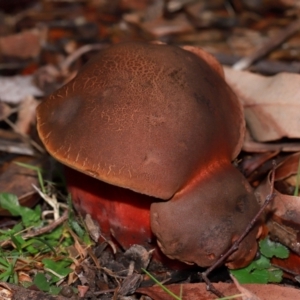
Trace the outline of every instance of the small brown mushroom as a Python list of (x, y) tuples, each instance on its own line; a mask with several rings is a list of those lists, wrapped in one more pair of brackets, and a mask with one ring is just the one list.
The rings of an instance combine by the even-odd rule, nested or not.
[[(242, 108), (234, 94), (224, 80), (220, 66), (212, 57), (199, 49), (190, 47), (182, 48), (167, 45), (136, 42), (115, 45), (102, 51), (86, 64), (73, 80), (50, 96), (38, 107), (37, 114), (39, 135), (51, 155), (67, 166), (100, 180), (91, 183), (101, 186), (99, 197), (82, 184), (86, 179), (70, 183), (74, 201), (77, 207), (96, 218), (106, 233), (121, 231), (128, 239), (131, 233), (135, 242), (143, 241), (145, 245), (151, 236), (149, 220), (160, 247), (167, 256), (188, 263), (195, 263), (201, 266), (209, 266), (223, 253), (242, 232), (259, 207), (249, 185), (231, 163), (240, 150), (244, 132), (244, 124)], [(256, 254), (257, 225), (228, 260), (229, 267), (240, 267), (246, 265)], [(85, 197), (88, 193), (91, 198)]]

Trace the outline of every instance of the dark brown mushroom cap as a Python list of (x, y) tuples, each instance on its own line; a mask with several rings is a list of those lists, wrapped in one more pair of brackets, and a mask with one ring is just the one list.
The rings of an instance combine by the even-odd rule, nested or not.
[(207, 62), (192, 52), (173, 46), (133, 42), (115, 45), (102, 51), (86, 64), (74, 79), (45, 100), (37, 109), (38, 132), (49, 153), (63, 163), (84, 173), (109, 183), (163, 199), (169, 199), (192, 179), (198, 170), (210, 165), (212, 161), (232, 160), (239, 150), (243, 123), (242, 111), (237, 99), (220, 74), (213, 69)]
[[(247, 181), (239, 171), (229, 163), (226, 165), (214, 166), (213, 171), (190, 187), (186, 188), (183, 192), (179, 192), (169, 201), (158, 202), (151, 205), (151, 227), (152, 231), (156, 236), (160, 247), (164, 254), (171, 258), (176, 259), (190, 263), (195, 263), (200, 266), (205, 267), (210, 266), (226, 252), (234, 241), (241, 236), (245, 229), (257, 212), (259, 208), (251, 187)], [(231, 268), (241, 268), (249, 264), (255, 255), (257, 250), (256, 236), (261, 222), (257, 222), (253, 229), (242, 242), (237, 249), (227, 260), (227, 266)]]

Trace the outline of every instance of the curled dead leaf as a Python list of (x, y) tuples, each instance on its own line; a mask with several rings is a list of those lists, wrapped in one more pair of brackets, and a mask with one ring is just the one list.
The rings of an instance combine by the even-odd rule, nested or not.
[(32, 75), (28, 75), (24, 76), (9, 76), (11, 77), (0, 76), (0, 97), (1, 101), (12, 104), (17, 104), (21, 102), (26, 96), (43, 96), (43, 92), (35, 85)]
[(18, 115), (18, 118), (15, 125), (18, 133), (25, 134), (29, 133), (31, 125), (34, 124), (36, 113), (35, 115), (36, 107), (37, 107), (39, 103), (35, 98), (30, 95), (27, 95), (23, 100), (20, 107)]
[[(271, 300), (294, 299), (300, 299), (300, 290), (290, 287), (286, 286), (282, 286), (271, 284), (244, 284), (241, 286), (249, 291), (261, 300)], [(180, 284), (168, 285), (167, 288), (177, 295), (180, 295), (180, 290), (182, 290), (182, 299), (212, 300), (217, 298), (215, 295), (208, 291), (205, 283), (199, 283), (195, 284)], [(147, 288), (139, 288), (137, 292), (144, 294), (150, 297), (154, 300), (174, 300), (174, 298), (169, 295), (158, 286), (155, 286)], [(241, 293), (233, 283), (220, 283), (222, 282), (214, 284), (217, 289), (226, 295), (240, 295)], [(241, 299), (239, 296), (233, 299)]]
[[(300, 197), (284, 194), (276, 190), (276, 196), (272, 203), (268, 206), (266, 214), (268, 214), (268, 226), (271, 234), (282, 243), (300, 255), (300, 241), (297, 233), (300, 228)], [(289, 156), (281, 163), (276, 167), (275, 174), (275, 183), (289, 177), (293, 174), (297, 174), (300, 156), (300, 152), (299, 152)], [(270, 173), (265, 181), (264, 181), (256, 188), (255, 192), (258, 200), (261, 206), (270, 190)]]
[(99, 225), (93, 220), (90, 214), (86, 214), (85, 219), (85, 223), (87, 227), (88, 231), (90, 235), (93, 240), (93, 241), (97, 242), (99, 238), (101, 233)]
[(300, 98), (300, 74), (281, 73), (270, 77), (264, 76), (245, 71), (237, 71), (225, 66), (225, 76), (228, 83), (236, 93), (243, 104), (245, 111), (245, 116), (247, 124), (254, 139), (261, 142), (272, 141), (286, 137), (291, 138), (300, 138), (299, 123), (300, 117), (299, 113), (300, 105), (299, 97)]
[(281, 141), (269, 143), (259, 142), (255, 141), (251, 136), (249, 131), (247, 128), (243, 144), (242, 149), (247, 152), (254, 152), (261, 153), (270, 151), (274, 151), (279, 152), (279, 151), (286, 152), (291, 152), (300, 151), (300, 142), (283, 142)]
[(45, 29), (34, 29), (30, 30), (26, 30), (20, 33), (15, 34), (3, 37), (0, 37), (0, 54), (4, 56), (17, 57), (23, 59), (33, 58), (38, 56), (41, 50), (41, 46), (45, 37)]

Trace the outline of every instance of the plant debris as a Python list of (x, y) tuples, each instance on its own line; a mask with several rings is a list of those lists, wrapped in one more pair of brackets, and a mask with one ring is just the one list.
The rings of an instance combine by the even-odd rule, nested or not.
[[(272, 1), (169, 0), (111, 1), (77, 0), (63, 1), (10, 0), (0, 2), (0, 234), (0, 299), (137, 299), (144, 300), (175, 299), (161, 287), (153, 285), (152, 277), (180, 299), (215, 299), (215, 295), (208, 291), (199, 274), (204, 273), (213, 284), (218, 293), (243, 299), (300, 299), (299, 278), (300, 274), (299, 205), (300, 164), (299, 107), (300, 56), (299, 3), (295, 1), (276, 0)], [(37, 135), (35, 120), (35, 107), (47, 96), (74, 78), (79, 70), (94, 54), (110, 45), (127, 41), (143, 41), (165, 43), (173, 45), (200, 47), (217, 58), (223, 65), (227, 81), (244, 105), (247, 128), (243, 149), (235, 163), (255, 190), (264, 217), (260, 241), (260, 256), (244, 269), (234, 271), (239, 282), (231, 279), (226, 268), (218, 268), (212, 272), (193, 266), (168, 268), (164, 263), (154, 261), (152, 252), (137, 244), (123, 250), (113, 231), (108, 239), (97, 223), (88, 215), (84, 217), (73, 209), (62, 168), (47, 155)], [(219, 265), (238, 245), (237, 241), (231, 250), (220, 258)], [(265, 198), (271, 201), (266, 207)], [(275, 286), (267, 282), (279, 282)], [(144, 273), (145, 268), (151, 277)]]

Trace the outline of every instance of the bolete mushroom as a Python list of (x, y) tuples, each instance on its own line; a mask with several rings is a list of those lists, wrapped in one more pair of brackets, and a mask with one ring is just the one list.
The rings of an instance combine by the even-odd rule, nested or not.
[[(78, 171), (97, 179), (90, 182), (91, 193), (85, 185), (90, 177), (82, 175), (77, 183), (71, 180), (71, 191), (76, 206), (98, 220), (105, 234), (112, 232), (114, 236), (120, 231), (117, 240), (126, 247), (126, 239), (147, 244), (153, 232), (163, 253), (173, 259), (208, 267), (230, 247), (233, 241), (238, 238), (258, 209), (258, 205), (249, 185), (242, 175), (231, 163), (240, 150), (244, 132), (244, 122), (242, 108), (235, 95), (224, 80), (221, 68), (213, 58), (200, 49), (189, 47), (181, 48), (174, 46), (137, 42), (129, 42), (112, 46), (102, 51), (87, 63), (73, 80), (48, 97), (37, 109), (38, 132), (47, 150), (60, 162)], [(257, 225), (241, 244), (239, 248), (227, 261), (229, 267), (233, 268), (245, 266), (256, 254)]]

